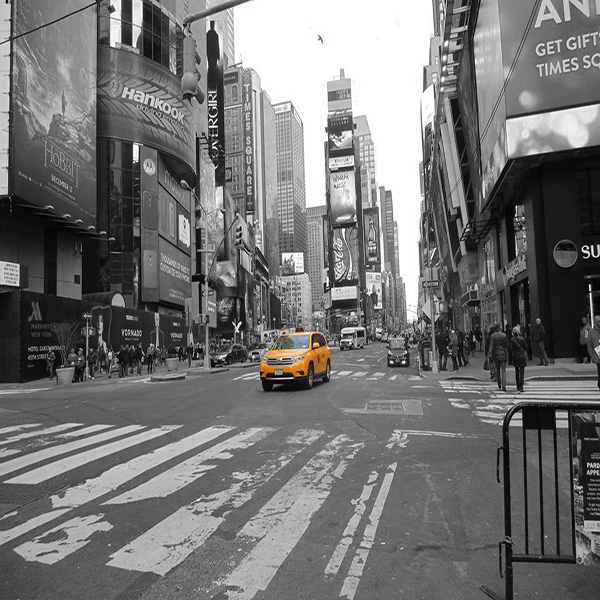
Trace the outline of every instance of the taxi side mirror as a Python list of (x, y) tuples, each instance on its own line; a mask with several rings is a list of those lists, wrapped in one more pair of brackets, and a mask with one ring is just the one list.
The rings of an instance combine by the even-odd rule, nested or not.
[(317, 349), (320, 348), (320, 344), (318, 342), (314, 342), (312, 347), (313, 349)]

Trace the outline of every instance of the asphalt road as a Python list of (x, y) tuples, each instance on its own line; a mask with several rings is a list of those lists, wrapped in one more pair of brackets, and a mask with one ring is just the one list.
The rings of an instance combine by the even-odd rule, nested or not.
[[(353, 352), (332, 351), (333, 374), (330, 383), (317, 382), (311, 391), (278, 386), (270, 393), (262, 392), (257, 367), (154, 384), (146, 378), (101, 380), (65, 387), (40, 384), (41, 390), (0, 394), (0, 596), (1, 600), (64, 599), (109, 600), (200, 599), (204, 600), (457, 599), (486, 598), (482, 586), (503, 595), (503, 582), (498, 573), (498, 543), (503, 537), (502, 487), (496, 482), (496, 450), (501, 442), (500, 421), (511, 399), (498, 398), (487, 382), (440, 381), (419, 377), (414, 368), (387, 368), (384, 344), (377, 343)], [(518, 565), (515, 569), (516, 598), (551, 597), (567, 600), (598, 597), (600, 567)]]

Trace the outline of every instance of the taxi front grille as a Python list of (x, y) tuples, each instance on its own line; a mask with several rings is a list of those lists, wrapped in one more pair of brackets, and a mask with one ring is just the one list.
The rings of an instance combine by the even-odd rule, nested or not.
[(284, 358), (268, 358), (267, 360), (267, 364), (271, 366), (286, 365), (291, 365), (293, 362), (292, 358), (286, 357), (282, 357)]

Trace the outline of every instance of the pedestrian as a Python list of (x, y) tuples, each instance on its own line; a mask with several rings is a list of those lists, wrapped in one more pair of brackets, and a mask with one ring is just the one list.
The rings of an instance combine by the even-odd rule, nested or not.
[(508, 356), (507, 336), (499, 324), (496, 324), (491, 336), (490, 347), (490, 355), (493, 360), (498, 388), (506, 392), (506, 367)]
[(136, 367), (136, 371), (137, 375), (142, 375), (142, 365), (144, 361), (144, 352), (140, 341), (134, 353), (134, 358)]
[(107, 348), (106, 358), (107, 356), (107, 369), (108, 377), (111, 378), (114, 368), (117, 364), (117, 359), (116, 354), (113, 350), (111, 344)]
[(597, 368), (597, 384), (600, 391), (600, 315), (596, 315), (594, 318), (594, 326), (589, 332), (587, 344), (588, 351), (588, 355)]
[(132, 377), (134, 375), (135, 353), (135, 349), (134, 344), (130, 344), (128, 348), (129, 358), (129, 373)]
[(178, 356), (179, 362), (181, 362), (183, 361), (184, 351), (183, 346), (179, 346), (178, 349)]
[(53, 379), (56, 375), (56, 354), (51, 348), (47, 355), (46, 361), (48, 378)]
[(119, 378), (126, 377), (127, 373), (127, 366), (129, 358), (129, 354), (127, 349), (125, 345), (121, 345), (118, 355), (119, 371)]
[(448, 348), (451, 358), (454, 372), (458, 371), (459, 368), (457, 358), (458, 357), (459, 339), (457, 334), (455, 330), (451, 330), (449, 336), (449, 341)]
[(95, 369), (98, 357), (97, 353), (94, 349), (90, 347), (88, 352), (87, 361), (89, 372), (89, 376), (91, 379), (95, 379)]
[(147, 349), (146, 353), (147, 365), (147, 372), (149, 373), (153, 373), (154, 360), (154, 356), (155, 352), (153, 343), (150, 343), (150, 344)]
[(167, 350), (165, 346), (164, 345), (161, 349), (160, 355), (161, 361), (161, 365), (165, 365), (166, 363), (167, 354)]
[(495, 366), (490, 352), (490, 348), (491, 336), (493, 332), (493, 328), (491, 326), (486, 332), (485, 337), (485, 341), (484, 352), (487, 362), (491, 380), (495, 382)]
[(440, 359), (440, 371), (446, 371), (447, 362), (448, 344), (446, 334), (441, 330), (439, 330), (435, 337), (435, 341), (438, 352)]
[(86, 363), (86, 358), (84, 354), (83, 348), (79, 348), (77, 353), (75, 375), (75, 382), (84, 382), (85, 367)]
[(470, 364), (466, 356), (469, 350), (466, 347), (466, 342), (465, 335), (463, 331), (457, 328), (456, 333), (458, 337), (458, 353), (457, 357), (459, 366), (466, 366)]
[(533, 330), (533, 337), (534, 345), (538, 352), (540, 359), (538, 366), (547, 366), (549, 363), (548, 357), (546, 353), (545, 347), (546, 331), (542, 323), (540, 318), (538, 317), (535, 322), (535, 326)]
[(106, 370), (106, 352), (103, 345), (100, 345), (98, 352), (98, 359), (99, 369), (100, 373), (101, 373)]
[(591, 328), (586, 317), (581, 318), (581, 323), (579, 331), (578, 358), (578, 363), (583, 363), (587, 359), (588, 364), (590, 362), (590, 358), (588, 352), (587, 343), (589, 335), (589, 332)]
[(193, 353), (193, 349), (191, 345), (188, 345), (186, 349), (187, 356), (188, 360), (188, 368), (191, 368), (192, 358)]
[(507, 347), (509, 348), (508, 359), (508, 364), (512, 366), (512, 355), (510, 351), (511, 345), (512, 329), (509, 324), (505, 324), (505, 333), (507, 337)]
[(521, 332), (521, 328), (518, 325), (512, 328), (512, 334), (510, 342), (510, 353), (515, 371), (515, 375), (517, 390), (522, 393), (524, 390), (524, 374), (527, 361), (527, 348), (526, 341)]
[(476, 325), (476, 328), (474, 333), (475, 337), (476, 340), (479, 346), (479, 351), (482, 351), (482, 341), (483, 337), (482, 332), (479, 325)]

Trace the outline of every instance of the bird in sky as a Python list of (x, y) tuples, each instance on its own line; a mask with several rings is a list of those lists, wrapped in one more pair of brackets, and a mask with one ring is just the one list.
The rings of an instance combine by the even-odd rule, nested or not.
[(317, 37), (318, 41), (322, 42), (320, 43), (323, 44), (323, 40), (322, 36), (318, 34)]

